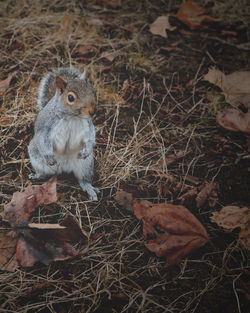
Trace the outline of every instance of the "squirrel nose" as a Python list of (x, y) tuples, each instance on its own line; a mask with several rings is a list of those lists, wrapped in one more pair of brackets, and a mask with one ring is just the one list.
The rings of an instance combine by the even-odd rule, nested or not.
[(89, 107), (87, 110), (88, 114), (91, 116), (93, 116), (95, 112), (95, 108), (93, 107)]

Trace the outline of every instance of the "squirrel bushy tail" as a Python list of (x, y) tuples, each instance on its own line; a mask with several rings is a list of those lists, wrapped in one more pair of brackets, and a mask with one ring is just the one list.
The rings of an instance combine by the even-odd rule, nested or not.
[(39, 86), (38, 93), (37, 103), (40, 109), (41, 110), (48, 102), (53, 96), (55, 92), (55, 88), (56, 88), (54, 83), (56, 78), (56, 76), (60, 76), (66, 78), (67, 82), (69, 80), (80, 78), (82, 74), (79, 70), (73, 67), (64, 67), (57, 69), (53, 69), (53, 71), (46, 74), (42, 79)]

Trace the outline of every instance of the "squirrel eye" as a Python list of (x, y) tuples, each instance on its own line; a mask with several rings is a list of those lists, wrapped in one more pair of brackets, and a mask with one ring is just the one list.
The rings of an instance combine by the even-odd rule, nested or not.
[(68, 101), (72, 103), (72, 101), (73, 103), (75, 99), (73, 95), (71, 94), (69, 94), (68, 97)]

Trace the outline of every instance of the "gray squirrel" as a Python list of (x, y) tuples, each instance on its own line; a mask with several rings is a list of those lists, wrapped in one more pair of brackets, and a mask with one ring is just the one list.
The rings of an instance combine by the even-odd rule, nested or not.
[(28, 151), (31, 163), (36, 173), (28, 175), (30, 179), (37, 179), (56, 174), (73, 172), (83, 190), (87, 192), (90, 200), (97, 200), (98, 189), (93, 187), (91, 183), (94, 162), (93, 155), (93, 150), (95, 143), (95, 129), (91, 119), (95, 109), (96, 101), (95, 93), (92, 85), (87, 78), (86, 70), (82, 73), (74, 67), (55, 69), (44, 76), (40, 83), (37, 102), (40, 109), (35, 122), (34, 131), (34, 135), (28, 147)]

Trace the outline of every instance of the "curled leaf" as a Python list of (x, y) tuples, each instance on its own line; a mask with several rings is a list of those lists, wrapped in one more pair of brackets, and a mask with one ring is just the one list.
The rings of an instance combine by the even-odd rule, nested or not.
[[(61, 260), (65, 260), (77, 255), (78, 251), (74, 248), (72, 244), (76, 244), (82, 241), (88, 241), (88, 234), (83, 230), (80, 227), (73, 217), (68, 216), (59, 224), (38, 224), (30, 223), (27, 228), (20, 228), (18, 231), (20, 238), (18, 239), (16, 253), (17, 259), (23, 268), (32, 266), (38, 261), (47, 265), (53, 261)], [(88, 251), (86, 247), (85, 252)]]
[[(138, 202), (134, 201), (134, 212), (137, 218), (143, 220), (143, 232), (146, 239), (146, 247), (151, 251), (155, 252), (157, 256), (166, 256), (166, 265), (176, 264), (180, 262), (182, 258), (196, 249), (205, 244), (208, 240), (208, 236), (206, 230), (193, 214), (192, 214), (183, 206), (164, 203), (158, 204), (153, 204), (147, 201)], [(154, 240), (150, 238), (155, 237)]]

